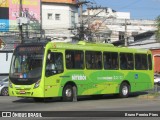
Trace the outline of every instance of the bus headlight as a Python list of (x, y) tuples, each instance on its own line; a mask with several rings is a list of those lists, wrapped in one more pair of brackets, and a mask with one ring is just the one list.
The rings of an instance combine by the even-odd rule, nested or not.
[(40, 83), (40, 80), (36, 82), (34, 86), (34, 88), (38, 88)]
[(12, 88), (13, 87), (11, 82), (9, 80), (9, 87)]

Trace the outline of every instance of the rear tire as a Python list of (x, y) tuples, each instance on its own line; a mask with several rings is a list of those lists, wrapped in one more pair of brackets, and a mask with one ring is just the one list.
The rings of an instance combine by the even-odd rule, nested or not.
[(130, 86), (125, 82), (120, 85), (119, 93), (119, 97), (123, 98), (127, 98), (129, 95), (130, 90)]
[(63, 95), (63, 101), (73, 101), (73, 86), (68, 84), (68, 85), (65, 86), (63, 90), (62, 97)]
[(7, 86), (6, 88), (5, 86), (1, 91), (1, 95), (4, 96), (8, 96), (9, 95), (8, 90)]

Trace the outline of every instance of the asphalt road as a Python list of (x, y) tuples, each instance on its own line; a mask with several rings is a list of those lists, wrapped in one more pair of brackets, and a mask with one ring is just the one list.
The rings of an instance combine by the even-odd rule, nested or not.
[(45, 102), (37, 103), (32, 100), (34, 99), (27, 98), (29, 99), (15, 97), (5, 96), (0, 96), (0, 111), (24, 111), (120, 111), (129, 111), (127, 110), (134, 111), (145, 111), (143, 110), (155, 111), (160, 110), (160, 98), (142, 98), (139, 96), (147, 96), (147, 92), (143, 92), (141, 93), (137, 93), (132, 95), (128, 98), (123, 99), (115, 97), (115, 96), (107, 95), (101, 98), (86, 97), (80, 98), (79, 97), (78, 102), (64, 102), (59, 99), (46, 100)]
[[(64, 102), (59, 99), (46, 100), (45, 102), (40, 102), (37, 103), (32, 100), (34, 99), (28, 98), (29, 99), (15, 97), (5, 96), (0, 96), (0, 110), (1, 112), (6, 111), (13, 111), (11, 112), (17, 111), (19, 112), (32, 111), (36, 112), (47, 111), (47, 114), (50, 114), (50, 116), (56, 116), (54, 119), (67, 119), (69, 120), (74, 119), (75, 115), (77, 120), (78, 118), (79, 120), (82, 116), (84, 120), (86, 117), (93, 120), (94, 119), (98, 119), (98, 116), (100, 116), (100, 119), (105, 119), (106, 115), (108, 119), (109, 119), (111, 115), (111, 120), (113, 116), (115, 120), (121, 116), (124, 116), (124, 110), (125, 112), (134, 111), (138, 111), (142, 112), (146, 111), (160, 111), (160, 101), (160, 97), (154, 98), (144, 97), (146, 98), (140, 97), (143, 96), (148, 96), (147, 92), (142, 92), (144, 93), (139, 93), (133, 94), (128, 98), (123, 99), (115, 97), (116, 96), (107, 95), (96, 99), (92, 97), (86, 97), (80, 98), (79, 97), (78, 102)], [(50, 111), (62, 111), (62, 112), (55, 113), (57, 112), (49, 113), (49, 111)], [(52, 117), (50, 117), (46, 119), (53, 119)], [(160, 116), (160, 112), (158, 114), (159, 118)], [(123, 111), (122, 113), (118, 111)], [(136, 119), (138, 118), (137, 116)]]
[(155, 111), (159, 110), (160, 112), (160, 97), (156, 98), (141, 98), (140, 96), (144, 95), (148, 96), (147, 95), (146, 93), (139, 93), (141, 94), (136, 94), (131, 96), (131, 97), (123, 99), (112, 96), (105, 96), (102, 98), (96, 99), (92, 97), (88, 97), (80, 98), (79, 97), (78, 102), (64, 102), (58, 99), (48, 100), (44, 101), (46, 102), (37, 103), (32, 100), (33, 99), (27, 98), (29, 99), (15, 97), (5, 96), (0, 96), (0, 111), (146, 111), (144, 110), (151, 111)]
[[(128, 98), (123, 98), (125, 99), (118, 98), (112, 95), (108, 95), (104, 96), (101, 98), (96, 98), (89, 96), (81, 98), (78, 99), (78, 102), (64, 102), (59, 99), (53, 99), (47, 100), (44, 102), (34, 102), (33, 99), (29, 98), (22, 98), (6, 96), (0, 96), (0, 116), (3, 111), (9, 111), (16, 112), (14, 111), (23, 112), (29, 111), (32, 112), (39, 112), (41, 113), (42, 111), (47, 112), (46, 116), (57, 116), (53, 118), (55, 119), (64, 119), (71, 120), (76, 118), (77, 119), (82, 120), (81, 116), (83, 119), (87, 119), (95, 120), (100, 119), (105, 120), (108, 115), (107, 119), (126, 119), (126, 117), (119, 118), (121, 117), (119, 116), (124, 116), (125, 113), (134, 111), (139, 112), (151, 112), (153, 111), (156, 115), (157, 113), (159, 117), (155, 117), (153, 118), (158, 120), (160, 116), (160, 105), (160, 96), (155, 98), (150, 98), (148, 94), (149, 93), (154, 93), (154, 89), (150, 91), (137, 93), (133, 94)], [(130, 118), (136, 120), (134, 119), (139, 119), (139, 117), (132, 117)], [(145, 119), (151, 119), (151, 117), (145, 117)], [(47, 119), (53, 119), (52, 117), (48, 117)], [(160, 89), (160, 87), (157, 87), (158, 92)], [(53, 111), (53, 113), (49, 113), (49, 111)], [(140, 117), (140, 119), (144, 119), (144, 117)], [(19, 118), (11, 118), (16, 120)], [(38, 120), (40, 118), (33, 118)], [(61, 111), (57, 113), (56, 112), (56, 111)], [(129, 118), (131, 117), (127, 117), (127, 119)], [(121, 111), (123, 112), (118, 112)]]

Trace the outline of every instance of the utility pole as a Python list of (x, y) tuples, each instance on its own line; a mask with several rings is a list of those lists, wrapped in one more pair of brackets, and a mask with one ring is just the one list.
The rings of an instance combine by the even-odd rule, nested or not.
[(125, 40), (125, 46), (128, 46), (128, 42), (127, 35), (127, 20), (125, 18), (125, 32), (124, 36)]
[(79, 34), (80, 40), (84, 40), (84, 29), (83, 16), (83, 4), (89, 3), (86, 1), (83, 2), (78, 2), (77, 5), (79, 6), (80, 10), (80, 29)]
[(40, 0), (40, 38), (42, 38), (42, 34), (44, 34), (42, 30), (42, 0)]
[(23, 8), (22, 7), (22, 0), (20, 0), (19, 3), (19, 37), (22, 45), (23, 43), (23, 31), (21, 22), (23, 22), (21, 20)]
[(83, 17), (83, 4), (80, 4), (80, 40), (84, 40), (84, 30)]
[(124, 33), (125, 44), (126, 48), (128, 45), (128, 38), (127, 29), (127, 25), (130, 25), (130, 23), (127, 23), (127, 19), (125, 19), (125, 25), (124, 23), (125, 27), (125, 35)]

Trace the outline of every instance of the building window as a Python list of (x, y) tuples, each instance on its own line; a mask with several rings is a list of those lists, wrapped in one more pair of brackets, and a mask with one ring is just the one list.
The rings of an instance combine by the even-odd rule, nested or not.
[(48, 17), (47, 15), (48, 19), (48, 20), (52, 20), (53, 18), (52, 13), (48, 13)]
[(60, 20), (60, 14), (55, 14), (55, 20)]
[(75, 27), (75, 12), (73, 11), (71, 11), (71, 23), (72, 25), (70, 26)]
[(119, 40), (124, 40), (125, 38), (125, 33), (123, 32), (119, 32)]

